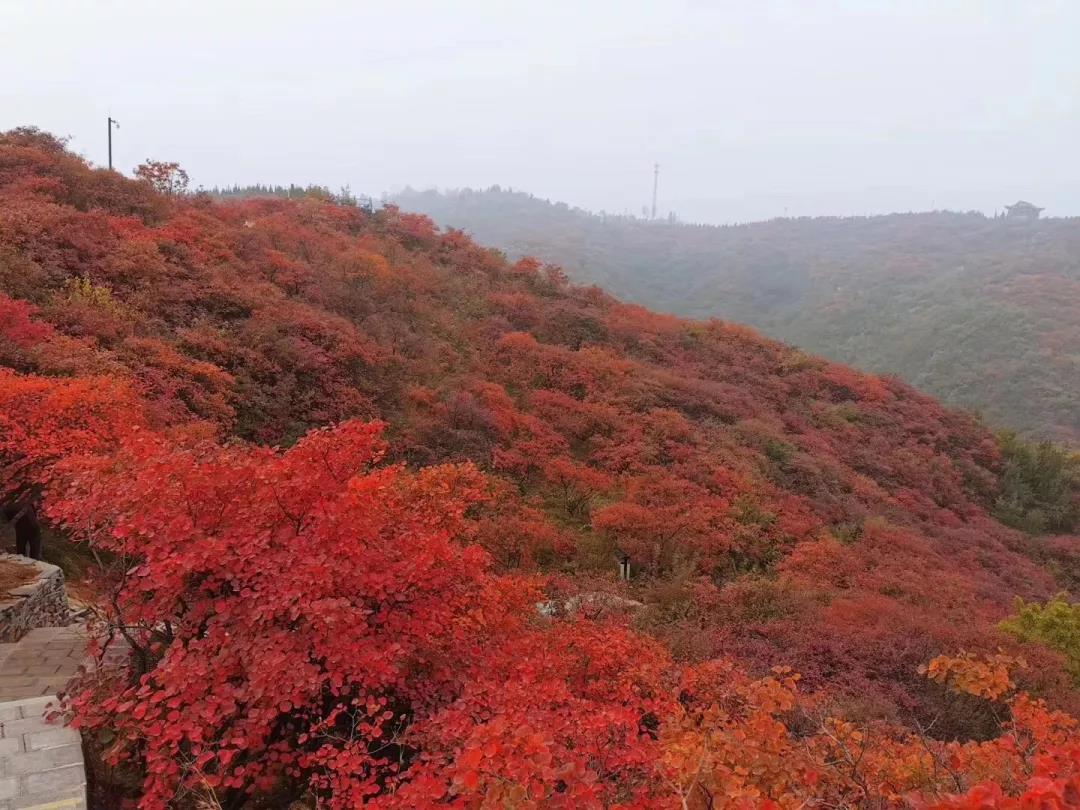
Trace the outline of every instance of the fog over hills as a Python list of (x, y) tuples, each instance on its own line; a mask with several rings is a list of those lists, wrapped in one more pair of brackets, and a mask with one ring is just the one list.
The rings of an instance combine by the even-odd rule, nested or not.
[[(539, 5), (472, 0), (454, 4), (407, 0), (388, 5), (324, 0), (266, 11), (265, 4), (236, 0), (225, 9), (204, 0), (182, 4), (66, 3), (61, 26), (53, 3), (9, 0), (0, 6), (0, 69), (11, 79), (0, 86), (0, 130), (29, 123), (72, 138), (72, 148), (104, 166), (106, 115), (122, 122), (115, 141), (116, 166), (126, 172), (148, 157), (177, 160), (204, 186), (294, 181), (365, 190), (508, 185), (597, 210), (638, 213), (651, 201), (653, 163), (661, 164), (659, 208), (690, 220), (720, 223), (784, 216), (875, 213), (942, 208), (990, 212), (1019, 197), (1032, 199), (1056, 214), (1080, 215), (1080, 164), (1071, 158), (1080, 135), (1078, 104), (1080, 5), (1072, 2), (810, 3), (775, 0), (753, 3), (636, 0), (552, 1)], [(191, 59), (160, 58), (185, 52)]]
[(876, 373), (893, 373), (952, 404), (977, 410), (994, 424), (1071, 442), (1080, 442), (1080, 219), (1055, 218), (1026, 222), (971, 213), (937, 212), (865, 217), (780, 219), (735, 226), (701, 226), (595, 214), (521, 193), (495, 188), (484, 191), (435, 192), (406, 190), (393, 198), (402, 208), (427, 214), (443, 226), (460, 228), (514, 256), (529, 254), (562, 265), (575, 281), (598, 284), (630, 300), (666, 311), (698, 318), (718, 317), (748, 323), (781, 340)]

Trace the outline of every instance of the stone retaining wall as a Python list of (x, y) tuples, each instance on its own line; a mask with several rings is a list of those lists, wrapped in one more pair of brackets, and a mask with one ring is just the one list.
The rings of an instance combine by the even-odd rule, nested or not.
[(34, 580), (11, 589), (5, 594), (0, 594), (0, 643), (13, 643), (34, 627), (65, 626), (70, 623), (70, 611), (64, 584), (63, 571), (55, 565), (12, 554), (0, 554), (0, 560), (19, 562), (37, 569), (38, 573)]

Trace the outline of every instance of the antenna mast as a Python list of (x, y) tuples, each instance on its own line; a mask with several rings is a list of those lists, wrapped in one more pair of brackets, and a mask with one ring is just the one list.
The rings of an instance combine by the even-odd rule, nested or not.
[(658, 187), (659, 165), (657, 162), (654, 166), (654, 185), (652, 199), (651, 215), (650, 219), (655, 220), (657, 213), (657, 195)]
[(109, 115), (108, 120), (108, 167), (110, 171), (113, 169), (112, 142), (112, 133), (114, 127), (119, 128), (119, 123)]

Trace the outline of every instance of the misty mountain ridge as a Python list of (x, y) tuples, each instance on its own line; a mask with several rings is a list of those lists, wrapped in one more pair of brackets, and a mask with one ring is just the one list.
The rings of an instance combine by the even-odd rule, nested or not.
[(895, 374), (956, 406), (978, 410), (993, 424), (1070, 442), (1080, 441), (1080, 221), (1076, 218), (1041, 218), (1033, 221), (945, 211), (850, 217), (787, 218), (736, 225), (699, 225), (599, 214), (496, 187), (483, 191), (403, 191), (391, 199), (402, 208), (427, 214), (442, 226), (461, 229), (515, 257), (533, 255), (564, 267), (575, 281), (600, 285), (622, 298), (686, 317), (728, 319), (751, 324), (773, 337), (877, 373)]

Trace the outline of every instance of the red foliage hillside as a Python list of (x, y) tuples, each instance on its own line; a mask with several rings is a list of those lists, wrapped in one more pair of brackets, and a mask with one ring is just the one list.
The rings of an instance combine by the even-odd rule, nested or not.
[[(322, 200), (215, 202), (205, 197), (164, 197), (142, 183), (89, 167), (43, 133), (16, 130), (0, 137), (0, 351), (3, 425), (0, 462), (25, 470), (20, 454), (70, 477), (49, 512), (62, 525), (108, 532), (107, 548), (147, 559), (129, 608), (156, 629), (163, 611), (180, 610), (176, 633), (192, 632), (184, 656), (98, 708), (105, 713), (142, 712), (125, 727), (137, 738), (153, 715), (157, 732), (125, 752), (149, 762), (148, 796), (172, 791), (177, 751), (203, 756), (185, 740), (210, 740), (210, 728), (139, 703), (153, 687), (224, 714), (230, 736), (266, 747), (216, 784), (247, 789), (295, 772), (320, 771), (343, 803), (386, 790), (398, 779), (370, 749), (279, 749), (280, 716), (355, 682), (370, 694), (391, 691), (430, 721), (413, 732), (424, 755), (401, 788), (402, 806), (420, 806), (444, 789), (498, 791), (483, 774), (484, 750), (561, 750), (568, 771), (544, 771), (544, 788), (569, 807), (645, 797), (656, 749), (613, 749), (603, 769), (611, 785), (593, 785), (592, 762), (646, 713), (698, 715), (656, 693), (669, 655), (686, 664), (732, 657), (749, 675), (730, 688), (772, 717), (790, 709), (787, 684), (749, 680), (782, 663), (802, 673), (802, 686), (840, 703), (850, 717), (919, 721), (942, 712), (942, 693), (917, 667), (940, 654), (1013, 645), (993, 628), (1015, 597), (1044, 598), (1059, 588), (1034, 541), (988, 516), (1001, 481), (999, 445), (983, 426), (894, 380), (869, 376), (811, 357), (734, 324), (683, 320), (621, 303), (594, 288), (573, 288), (557, 268), (517, 262), (392, 208), (372, 213)], [(645, 603), (633, 621), (658, 641), (571, 624), (553, 638), (521, 630), (521, 610), (538, 586), (559, 597), (581, 590), (620, 591)], [(266, 672), (281, 672), (291, 654), (326, 666), (289, 674), (289, 687), (259, 683), (244, 715), (230, 686), (192, 696), (190, 680), (216, 671), (227, 682), (264, 652)], [(495, 690), (534, 679), (568, 684), (558, 695), (528, 689), (505, 699), (525, 726), (549, 724), (559, 743), (517, 736), (512, 727), (469, 731), (469, 722), (490, 714)], [(84, 398), (115, 397), (124, 431), (81, 426), (98, 444), (81, 448), (61, 439), (75, 422), (64, 409)], [(401, 624), (340, 636), (362, 606), (347, 604), (352, 581), (364, 592), (424, 607), (380, 619)], [(1071, 700), (1058, 659), (1031, 647), (1025, 685), (1063, 705)], [(323, 623), (297, 623), (306, 578), (337, 570), (309, 596), (326, 607)], [(295, 442), (310, 431), (355, 418), (385, 422), (387, 472), (368, 469), (384, 452), (373, 431), (354, 422)], [(207, 658), (209, 633), (271, 645)], [(935, 731), (942, 736), (995, 732), (963, 712)], [(365, 729), (400, 719), (400, 706), (367, 705)], [(271, 569), (288, 600), (252, 607)], [(432, 666), (421, 690), (390, 662)], [(615, 583), (616, 556), (629, 554), (634, 576), (629, 586)], [(326, 646), (336, 641), (360, 658), (331, 667)], [(339, 715), (305, 715), (305, 740)], [(286, 453), (221, 442), (214, 436), (293, 448)], [(539, 585), (504, 576), (538, 571), (557, 575)], [(470, 732), (473, 746), (464, 769), (454, 751)], [(76, 457), (95, 450), (119, 453), (104, 461)], [(312, 568), (289, 567), (310, 546)], [(578, 676), (571, 650), (590, 650)], [(428, 637), (453, 628), (448, 648)], [(44, 389), (42, 379), (78, 378)]]
[[(0, 311), (5, 312), (0, 357), (14, 369), (48, 374), (105, 373), (126, 378), (151, 401), (158, 421), (212, 420), (228, 433), (269, 443), (289, 443), (309, 429), (352, 417), (385, 419), (396, 456), (416, 465), (470, 459), (503, 483), (500, 501), (476, 528), (503, 567), (609, 574), (616, 549), (628, 552), (640, 580), (665, 579), (665, 626), (688, 656), (707, 656), (734, 648), (760, 664), (792, 663), (814, 684), (830, 680), (910, 708), (914, 666), (938, 651), (999, 641), (986, 633), (1015, 595), (1040, 598), (1057, 584), (1025, 555), (1029, 541), (986, 517), (1000, 465), (996, 443), (985, 428), (907, 387), (807, 356), (729, 323), (687, 321), (622, 304), (597, 290), (569, 287), (558, 270), (526, 260), (511, 265), (456, 232), (439, 233), (427, 219), (390, 209), (373, 214), (320, 201), (165, 199), (143, 184), (90, 168), (43, 134), (13, 132), (0, 143)], [(516, 527), (513, 538), (489, 529), (486, 520)]]

